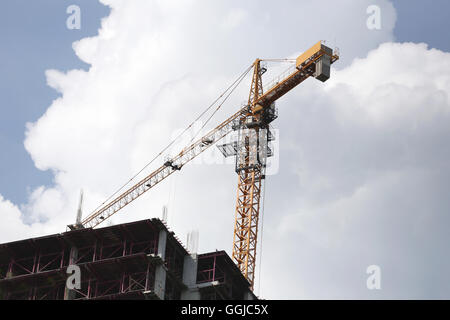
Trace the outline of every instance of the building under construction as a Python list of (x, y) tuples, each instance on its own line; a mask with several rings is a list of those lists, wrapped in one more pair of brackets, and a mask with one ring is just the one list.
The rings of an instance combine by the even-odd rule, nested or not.
[[(218, 105), (209, 117), (207, 123), (249, 73), (252, 77), (248, 102), (201, 138), (194, 139), (178, 153), (165, 159), (162, 165), (120, 194), (115, 193), (82, 221), (80, 208), (76, 224), (68, 226), (72, 231), (61, 234), (9, 243), (0, 245), (0, 297), (7, 299), (233, 299), (256, 299), (252, 291), (254, 287), (259, 218), (264, 196), (263, 188), (266, 176), (267, 158), (273, 155), (269, 142), (273, 140), (271, 124), (278, 116), (276, 101), (308, 78), (313, 77), (323, 82), (330, 78), (330, 66), (339, 59), (339, 54), (320, 41), (294, 59), (257, 59), (216, 101)], [(99, 225), (174, 173), (179, 171), (192, 160), (232, 132), (237, 132), (237, 140), (227, 144), (217, 146), (226, 157), (235, 157), (235, 171), (238, 175), (238, 189), (235, 208), (235, 221), (233, 233), (232, 260), (224, 251), (201, 254), (190, 254), (161, 220), (154, 219), (95, 229)], [(275, 62), (289, 63), (290, 67), (264, 87), (262, 77), (267, 71), (266, 63)], [(79, 266), (81, 277), (81, 288), (69, 289), (66, 284), (68, 266)], [(159, 155), (171, 146), (172, 142)]]
[[(0, 299), (15, 300), (126, 299), (209, 300), (222, 299), (226, 300), (245, 299), (257, 299), (250, 289), (250, 284), (224, 250), (202, 254), (189, 253), (162, 220), (152, 219), (94, 229), (86, 228), (48, 236), (17, 241), (0, 245)], [(71, 264), (80, 267), (81, 289), (67, 289), (66, 282), (69, 276), (67, 269)]]

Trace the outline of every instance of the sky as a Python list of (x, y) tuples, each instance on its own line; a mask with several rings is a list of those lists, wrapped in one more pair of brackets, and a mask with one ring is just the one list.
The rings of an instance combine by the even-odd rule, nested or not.
[[(27, 201), (29, 191), (40, 185), (51, 185), (53, 177), (50, 171), (37, 170), (23, 145), (25, 130), (25, 123), (36, 120), (43, 114), (50, 104), (59, 94), (47, 86), (45, 76), (45, 70), (51, 68), (62, 70), (77, 68), (87, 69), (88, 65), (76, 57), (72, 48), (72, 42), (81, 38), (95, 35), (100, 25), (100, 19), (108, 15), (109, 9), (96, 1), (83, 0), (73, 1), (69, 0), (59, 1), (46, 0), (32, 1), (19, 0), (17, 1), (5, 1), (0, 12), (0, 35), (2, 42), (0, 53), (0, 94), (2, 98), (0, 124), (0, 178), (0, 193), (15, 203), (23, 203)], [(69, 30), (66, 26), (66, 20), (68, 16), (66, 9), (72, 3), (88, 10), (83, 10), (82, 28)]]
[[(332, 78), (324, 84), (311, 78), (277, 102), (280, 116), (273, 124), (277, 130), (277, 170), (267, 178), (257, 276), (256, 293), (264, 298), (295, 299), (334, 298), (450, 298), (447, 250), (450, 203), (445, 191), (449, 189), (449, 147), (450, 39), (441, 33), (448, 28), (449, 2), (442, 0), (429, 7), (425, 1), (385, 0), (302, 2), (284, 0), (279, 6), (269, 1), (186, 1), (182, 4), (176, 1), (36, 1), (9, 1), (0, 13), (0, 31), (3, 41), (0, 52), (0, 109), (0, 212), (3, 221), (0, 227), (0, 243), (64, 231), (67, 224), (74, 222), (80, 189), (85, 190), (85, 214), (89, 213), (158, 153), (178, 131), (184, 128), (256, 58), (295, 57), (321, 38), (340, 49), (341, 59), (333, 65)], [(199, 250), (231, 249), (236, 181), (232, 162), (222, 160), (214, 148), (110, 220), (109, 224), (160, 216), (162, 205), (169, 207), (169, 224), (182, 240), (188, 231), (196, 229), (200, 232)], [(217, 123), (234, 112), (248, 94), (248, 80), (213, 119)], [(379, 291), (366, 289), (367, 266), (380, 265), (383, 285)], [(81, 30), (68, 30), (66, 8), (74, 3), (81, 8)], [(367, 28), (368, 6), (380, 7), (380, 30)], [(299, 16), (299, 12), (322, 12), (320, 21), (313, 15)]]

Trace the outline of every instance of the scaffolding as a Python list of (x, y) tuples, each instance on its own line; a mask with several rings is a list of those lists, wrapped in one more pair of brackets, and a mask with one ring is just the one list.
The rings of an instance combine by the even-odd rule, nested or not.
[[(67, 276), (66, 270), (69, 265), (77, 265), (82, 275), (81, 288), (72, 290), (72, 299), (122, 299), (151, 298), (178, 299), (183, 288), (182, 275), (184, 256), (188, 254), (186, 250), (159, 219), (134, 222), (100, 229), (81, 229), (50, 236), (19, 241), (0, 245), (0, 298), (36, 300), (47, 299), (63, 299)], [(155, 293), (155, 274), (158, 267), (166, 271), (165, 288), (163, 297), (158, 297)], [(161, 231), (168, 235), (163, 252), (158, 252)]]
[[(100, 299), (116, 300), (120, 299), (177, 300), (182, 299), (182, 293), (191, 290), (196, 290), (198, 299), (242, 299), (250, 292), (249, 283), (240, 272), (225, 251), (197, 255), (189, 253), (176, 236), (162, 220), (150, 219), (96, 229), (89, 228), (73, 230), (60, 234), (0, 244), (0, 299), (13, 300), (95, 300)], [(66, 288), (66, 282), (68, 277), (67, 270), (70, 265), (79, 266), (81, 276), (80, 288)], [(194, 263), (196, 267), (190, 271), (193, 284), (188, 288), (185, 272), (186, 262)]]
[[(245, 278), (225, 251), (215, 251), (217, 252), (203, 254), (198, 256), (197, 283), (200, 289), (201, 300), (242, 300), (246, 297), (244, 295), (249, 286), (249, 281)], [(205, 286), (201, 284), (210, 284)]]

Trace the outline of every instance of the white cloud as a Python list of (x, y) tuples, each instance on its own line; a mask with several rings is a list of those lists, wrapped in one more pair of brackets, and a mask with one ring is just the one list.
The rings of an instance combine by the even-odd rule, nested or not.
[(222, 21), (222, 27), (225, 29), (233, 29), (240, 25), (245, 20), (247, 16), (247, 12), (240, 8), (236, 8), (238, 9), (233, 9), (229, 11), (229, 12), (226, 16)]
[[(411, 281), (412, 274), (427, 271), (427, 264), (409, 270), (403, 263), (419, 264), (407, 243), (421, 244), (417, 257), (442, 236), (436, 224), (449, 206), (440, 196), (448, 171), (444, 160), (448, 150), (444, 137), (448, 137), (448, 76), (443, 71), (449, 62), (448, 54), (416, 44), (386, 44), (366, 55), (381, 43), (394, 40), (395, 11), (389, 1), (379, 1), (383, 19), (382, 30), (372, 32), (366, 28), (366, 8), (372, 1), (316, 2), (284, 1), (280, 2), (194, 1), (133, 1), (103, 0), (113, 8), (110, 16), (104, 20), (98, 36), (81, 40), (73, 44), (76, 55), (92, 65), (88, 71), (74, 70), (64, 73), (54, 70), (47, 71), (47, 83), (62, 94), (38, 121), (27, 126), (25, 146), (39, 169), (51, 169), (55, 174), (55, 186), (38, 188), (31, 193), (29, 203), (20, 208), (1, 198), (0, 210), (11, 222), (0, 225), (0, 242), (64, 230), (66, 225), (74, 221), (80, 188), (84, 188), (86, 215), (165, 146), (175, 130), (186, 126), (255, 58), (293, 56), (323, 38), (340, 45), (342, 57), (328, 84), (309, 80), (280, 101), (280, 118), (275, 124), (280, 130), (281, 161), (280, 174), (267, 180), (262, 293), (264, 297), (341, 297), (370, 295), (365, 288), (365, 267), (377, 263), (400, 280), (382, 284), (385, 289), (379, 296), (408, 296), (406, 288), (419, 295), (428, 293)], [(191, 164), (115, 216), (115, 223), (159, 216), (163, 204), (169, 203), (169, 221), (181, 238), (189, 229), (200, 229), (200, 251), (231, 248), (236, 183), (237, 179), (232, 166)], [(233, 113), (248, 94), (245, 85), (215, 118), (216, 122)], [(448, 294), (448, 289), (441, 286), (429, 294)], [(436, 235), (427, 243), (425, 227)], [(426, 256), (434, 263), (437, 258), (428, 252)], [(231, 28), (223, 28), (223, 20)], [(383, 279), (391, 279), (388, 272)]]
[[(275, 297), (330, 298), (444, 298), (449, 296), (450, 288), (446, 271), (450, 265), (450, 260), (446, 258), (450, 202), (446, 194), (449, 187), (450, 125), (450, 73), (432, 71), (448, 68), (450, 53), (427, 49), (426, 45), (407, 43), (386, 43), (369, 53), (367, 58), (356, 61), (350, 66), (335, 73), (323, 89), (318, 83), (310, 82), (284, 101), (287, 106), (300, 106), (289, 110), (289, 117), (280, 118), (279, 128), (289, 128), (289, 123), (296, 123), (295, 129), (286, 129), (281, 144), (282, 172), (268, 188), (268, 192), (283, 187), (283, 193), (274, 192), (267, 200), (267, 212), (282, 212), (281, 216), (272, 214), (266, 225), (277, 226), (268, 230), (265, 252), (272, 252), (272, 259), (264, 258), (267, 287), (275, 286), (268, 275), (269, 271), (284, 268), (297, 271), (280, 274), (277, 281), (297, 283), (300, 288), (288, 287)], [(380, 265), (383, 274), (382, 291), (370, 291), (365, 287), (366, 267), (373, 264)], [(288, 206), (278, 204), (290, 198)], [(286, 251), (294, 255), (286, 258)], [(276, 250), (283, 244), (285, 250)]]

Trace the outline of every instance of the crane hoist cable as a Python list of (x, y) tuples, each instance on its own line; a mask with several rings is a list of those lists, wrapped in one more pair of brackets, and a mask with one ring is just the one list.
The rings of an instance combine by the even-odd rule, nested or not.
[[(266, 179), (264, 179), (262, 185), (262, 190), (261, 217), (261, 223), (260, 241), (259, 239), (260, 245), (260, 249), (259, 256), (260, 254), (259, 263), (259, 267), (258, 286), (258, 296), (262, 295), (261, 294), (261, 276), (262, 264), (263, 244), (264, 224), (265, 201), (266, 187)], [(272, 125), (273, 124), (269, 124), (270, 131), (274, 129)], [(264, 170), (264, 174), (265, 176), (265, 172)]]
[(259, 266), (258, 287), (258, 296), (262, 295), (261, 294), (261, 276), (262, 264), (263, 244), (264, 223), (265, 202), (266, 183), (266, 179), (264, 179), (262, 189), (263, 193), (262, 198), (262, 206), (261, 210), (262, 212), (261, 223), (260, 244), (260, 249)]
[(233, 84), (236, 84), (230, 91), (224, 99), (217, 107), (214, 111), (208, 118), (202, 126), (197, 132), (191, 139), (190, 142), (193, 142), (194, 140), (205, 127), (212, 118), (218, 111), (223, 105), (235, 90), (247, 75), (253, 67), (254, 66), (250, 66)]
[(223, 105), (247, 75), (253, 67), (251, 64), (239, 77), (234, 80), (232, 84), (228, 86), (226, 90), (217, 98), (192, 122), (179, 134), (164, 148), (153, 158), (140, 170), (135, 174), (125, 183), (112, 194), (97, 207), (95, 208), (94, 212), (101, 208), (104, 204), (110, 200), (127, 186), (149, 166), (168, 150), (178, 139), (182, 136), (198, 121), (223, 97), (225, 96), (224, 100), (222, 101), (196, 134), (194, 136), (191, 141), (203, 130), (206, 125), (217, 112)]

